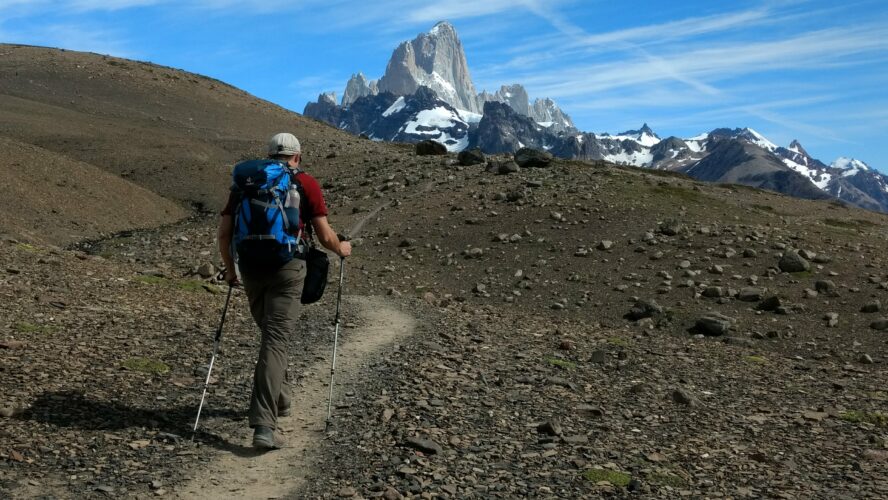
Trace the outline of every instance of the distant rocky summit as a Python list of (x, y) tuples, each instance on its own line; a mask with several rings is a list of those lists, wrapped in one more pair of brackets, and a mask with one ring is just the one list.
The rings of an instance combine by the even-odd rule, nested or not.
[(750, 128), (721, 128), (690, 138), (669, 137), (662, 139), (647, 125), (617, 134), (582, 132), (576, 129), (570, 117), (549, 98), (531, 99), (521, 84), (504, 85), (494, 93), (475, 91), (462, 45), (453, 26), (441, 21), (429, 31), (399, 45), (394, 51), (382, 79), (370, 80), (359, 71), (347, 82), (341, 101), (337, 104), (334, 92), (322, 93), (317, 101), (306, 105), (304, 114), (357, 135), (364, 135), (374, 140), (414, 143), (431, 140), (441, 143), (452, 153), (476, 147), (485, 153), (513, 153), (522, 148), (535, 148), (561, 158), (610, 162), (654, 169), (678, 171), (704, 181), (742, 184), (809, 199), (837, 198), (856, 206), (888, 213), (888, 178), (859, 160), (841, 158), (829, 165), (811, 157), (796, 140), (784, 149)]
[[(441, 100), (459, 112), (461, 120), (467, 123), (478, 123), (486, 102), (505, 103), (519, 114), (531, 118), (543, 128), (556, 132), (575, 129), (571, 118), (560, 109), (552, 99), (543, 98), (530, 101), (527, 91), (519, 84), (504, 85), (494, 93), (485, 92), (477, 93), (471, 78), (464, 50), (455, 29), (449, 22), (439, 22), (427, 33), (419, 34), (414, 40), (402, 42), (394, 51), (387, 65), (384, 75), (378, 80), (368, 80), (362, 72), (355, 73), (347, 83), (341, 102), (337, 106), (334, 94), (330, 93), (320, 95), (317, 103), (308, 103), (303, 114), (326, 122), (341, 128), (340, 123), (327, 120), (332, 115), (340, 116), (340, 112), (332, 113), (327, 105), (332, 100), (332, 104), (349, 116), (365, 111), (368, 106), (352, 109), (360, 98), (373, 100), (375, 96), (387, 93), (400, 97), (410, 97), (423, 87), (430, 89)], [(357, 118), (347, 122), (368, 122), (368, 128), (359, 132), (371, 137), (390, 140), (376, 128), (373, 120)]]

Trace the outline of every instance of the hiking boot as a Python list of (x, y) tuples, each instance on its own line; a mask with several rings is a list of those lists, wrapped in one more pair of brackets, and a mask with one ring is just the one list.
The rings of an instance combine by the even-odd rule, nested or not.
[(276, 435), (270, 427), (258, 426), (254, 428), (253, 447), (259, 449), (268, 450), (279, 449), (283, 447), (284, 443), (280, 436)]
[(291, 414), (291, 408), (292, 407), (288, 406), (287, 407), (279, 408), (278, 411), (278, 417), (289, 417)]

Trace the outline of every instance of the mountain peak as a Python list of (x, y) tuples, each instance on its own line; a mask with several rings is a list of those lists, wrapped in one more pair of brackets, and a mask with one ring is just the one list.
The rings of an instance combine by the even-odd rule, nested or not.
[(428, 35), (433, 36), (438, 36), (444, 34), (449, 34), (456, 35), (456, 31), (454, 26), (446, 20), (442, 20), (435, 24), (432, 28), (428, 33)]
[(709, 135), (715, 138), (721, 138), (738, 139), (753, 144), (766, 150), (772, 152), (778, 150), (777, 146), (755, 130), (748, 127), (740, 129), (736, 128), (735, 129), (721, 128), (713, 130)]
[(829, 166), (848, 171), (845, 176), (855, 175), (860, 170), (866, 171), (871, 169), (865, 162), (852, 158), (840, 157)]
[(387, 66), (384, 76), (378, 81), (378, 90), (382, 92), (387, 91), (397, 95), (411, 95), (421, 86), (430, 87), (444, 101), (459, 109), (478, 112), (480, 108), (475, 88), (471, 80), (464, 50), (453, 26), (445, 21), (437, 23), (428, 33), (422, 33), (412, 40), (401, 43), (394, 51)]

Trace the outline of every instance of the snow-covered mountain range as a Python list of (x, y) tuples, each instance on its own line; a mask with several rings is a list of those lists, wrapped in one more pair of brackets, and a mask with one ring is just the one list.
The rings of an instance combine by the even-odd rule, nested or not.
[(361, 73), (354, 74), (347, 83), (341, 101), (337, 103), (334, 92), (321, 94), (318, 101), (306, 104), (304, 114), (355, 134), (363, 134), (375, 140), (410, 142), (432, 139), (442, 143), (452, 152), (476, 147), (488, 153), (511, 153), (522, 147), (542, 148), (561, 158), (605, 161), (648, 168), (679, 171), (701, 180), (744, 184), (811, 199), (835, 197), (867, 209), (888, 212), (888, 178), (860, 160), (840, 158), (828, 165), (810, 156), (797, 140), (786, 147), (779, 147), (751, 128), (730, 129), (721, 128), (689, 138), (659, 137), (646, 123), (639, 129), (616, 134), (580, 132), (570, 118), (549, 98), (539, 98), (531, 102), (526, 89), (520, 84), (505, 85), (493, 93), (476, 93), (461, 43), (452, 25), (441, 21), (429, 31), (400, 44), (394, 51), (383, 76), (378, 80), (369, 80)]

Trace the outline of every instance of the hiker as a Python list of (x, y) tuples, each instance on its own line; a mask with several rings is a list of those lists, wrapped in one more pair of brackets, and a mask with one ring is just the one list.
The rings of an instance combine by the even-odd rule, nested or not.
[[(253, 446), (262, 449), (278, 448), (283, 444), (275, 433), (277, 417), (290, 415), (289, 387), (286, 381), (287, 359), (287, 340), (296, 330), (298, 317), (297, 310), (306, 273), (305, 255), (299, 253), (313, 233), (324, 247), (343, 258), (351, 255), (351, 243), (340, 239), (327, 221), (328, 212), (321, 189), (316, 179), (300, 169), (301, 149), (298, 139), (290, 133), (280, 133), (273, 136), (268, 143), (268, 160), (255, 160), (238, 164), (233, 173), (234, 181), (226, 206), (222, 211), (218, 229), (219, 248), (225, 268), (225, 280), (233, 287), (242, 281), (249, 301), (251, 313), (262, 334), (249, 411), (249, 426), (254, 429)], [(299, 201), (295, 207), (283, 208), (278, 196), (264, 202), (250, 197), (249, 193), (269, 194), (270, 190), (256, 191), (254, 183), (287, 171), (290, 175), (279, 185), (289, 188), (286, 204), (296, 197)], [(264, 216), (270, 213), (289, 226), (284, 234), (276, 234), (279, 244), (271, 254), (263, 255), (270, 244), (271, 235), (252, 236), (248, 233), (254, 222), (246, 222), (250, 216), (268, 226)], [(232, 244), (236, 242), (240, 280), (236, 272)], [(298, 221), (288, 221), (286, 215), (292, 216), (298, 208)], [(274, 233), (274, 227), (266, 227), (262, 231)]]

